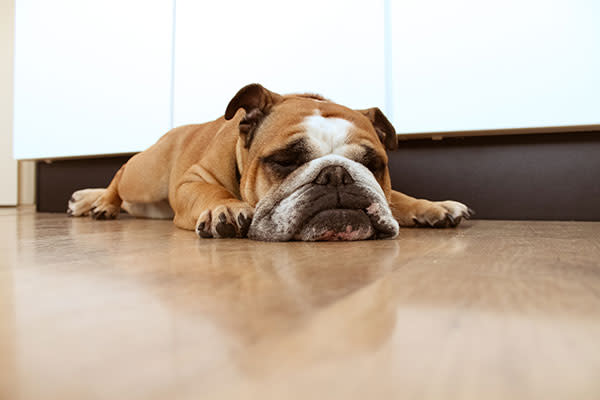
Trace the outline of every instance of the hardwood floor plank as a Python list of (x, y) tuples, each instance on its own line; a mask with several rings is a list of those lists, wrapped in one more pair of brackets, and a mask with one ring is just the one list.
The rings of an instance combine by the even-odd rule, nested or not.
[(13, 399), (263, 399), (326, 398), (330, 399), (399, 398), (430, 399), (600, 399), (600, 223), (566, 222), (469, 221), (457, 229), (403, 229), (397, 240), (344, 243), (265, 243), (242, 240), (199, 240), (193, 233), (176, 229), (171, 222), (125, 218), (114, 221), (97, 221), (54, 214), (36, 214), (29, 209), (0, 211), (0, 398)]

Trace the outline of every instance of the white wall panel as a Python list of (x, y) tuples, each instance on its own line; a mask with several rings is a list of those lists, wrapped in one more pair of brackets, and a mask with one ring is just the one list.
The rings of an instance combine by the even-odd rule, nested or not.
[(15, 116), (15, 157), (24, 159), (106, 154), (139, 151), (151, 144), (170, 127), (170, 109), (173, 0), (146, 1), (142, 0), (105, 0), (98, 2), (75, 0), (16, 0)]
[(278, 93), (303, 92), (316, 92), (343, 104), (357, 108), (376, 106), (385, 109), (383, 1), (341, 0), (308, 0), (293, 2), (268, 0), (199, 2), (194, 0), (178, 0), (176, 9), (174, 125), (212, 120), (222, 115), (229, 101), (240, 88), (249, 83), (257, 82)]
[[(173, 38), (173, 0), (108, 0), (101, 2), (74, 0), (17, 0), (16, 13), (14, 148), (16, 158), (32, 159), (124, 153), (144, 150), (173, 125), (209, 121), (222, 115), (229, 100), (242, 86), (256, 81), (277, 92), (316, 92), (353, 108), (379, 107), (391, 117), (399, 133), (435, 132), (600, 124), (600, 23), (600, 3), (586, 0), (511, 0), (488, 2), (461, 0), (450, 2), (427, 0), (345, 0), (288, 2), (271, 0), (206, 2), (191, 0), (176, 0), (175, 31)], [(384, 40), (386, 18), (388, 41)], [(384, 2), (390, 13), (384, 16)]]
[(587, 0), (514, 0), (492, 1), (468, 0), (441, 1), (429, 0), (389, 0), (391, 7), (391, 27), (393, 111), (395, 125), (398, 133), (454, 131), (600, 124), (600, 2)]
[(14, 37), (13, 33), (14, 21), (14, 0), (0, 0), (0, 7), (4, 12), (0, 14), (0, 49), (3, 49), (0, 53), (0, 180), (1, 184), (0, 191), (0, 206), (17, 205), (17, 162), (13, 159), (12, 148), (12, 138), (13, 104), (12, 98), (13, 92), (13, 51)]

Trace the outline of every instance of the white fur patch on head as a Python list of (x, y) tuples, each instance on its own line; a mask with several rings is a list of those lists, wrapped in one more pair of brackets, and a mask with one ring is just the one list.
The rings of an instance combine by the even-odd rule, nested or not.
[(347, 142), (348, 135), (353, 124), (349, 121), (342, 118), (324, 118), (317, 109), (314, 114), (305, 118), (302, 124), (310, 141), (319, 151), (321, 156), (329, 154), (338, 154), (342, 155), (343, 149)]

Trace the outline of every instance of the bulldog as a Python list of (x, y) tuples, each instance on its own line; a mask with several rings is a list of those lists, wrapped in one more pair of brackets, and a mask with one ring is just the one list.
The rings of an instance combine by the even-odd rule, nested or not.
[(117, 218), (121, 208), (136, 217), (172, 218), (176, 226), (196, 232), (201, 238), (247, 238), (265, 241), (311, 241), (389, 239), (397, 237), (400, 227), (454, 227), (471, 215), (471, 209), (456, 201), (430, 201), (411, 197), (391, 189), (386, 150), (395, 150), (398, 144), (395, 129), (378, 108), (353, 110), (313, 94), (279, 95), (255, 83), (241, 89), (228, 104), (224, 116), (211, 122), (172, 129), (146, 150), (134, 156), (120, 168), (107, 188), (77, 190), (69, 200), (67, 213), (71, 216), (91, 215), (96, 220)]

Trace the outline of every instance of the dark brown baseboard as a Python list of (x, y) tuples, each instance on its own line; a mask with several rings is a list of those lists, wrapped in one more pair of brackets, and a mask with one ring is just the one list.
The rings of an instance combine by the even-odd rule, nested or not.
[[(600, 132), (570, 133), (480, 137), (448, 138), (438, 141), (427, 139), (401, 141), (398, 150), (391, 153), (389, 164), (393, 188), (413, 196), (437, 200), (454, 199), (466, 203), (476, 211), (476, 218), (486, 219), (541, 220), (579, 220), (600, 221)], [(58, 160), (51, 163), (37, 162), (37, 211), (54, 212), (64, 212), (71, 193), (78, 189), (92, 187), (106, 187), (114, 174), (130, 156), (72, 160)]]
[(39, 212), (66, 212), (68, 200), (74, 191), (86, 188), (100, 188), (107, 187), (115, 173), (132, 155), (127, 156), (107, 157), (83, 159), (54, 160), (48, 163), (39, 161), (36, 166), (36, 207)]
[(394, 189), (419, 197), (437, 200), (454, 199), (464, 202), (476, 211), (476, 218), (484, 219), (600, 221), (600, 132), (574, 133), (479, 137), (449, 138), (438, 141), (426, 140), (403, 141), (390, 158), (390, 167)]

